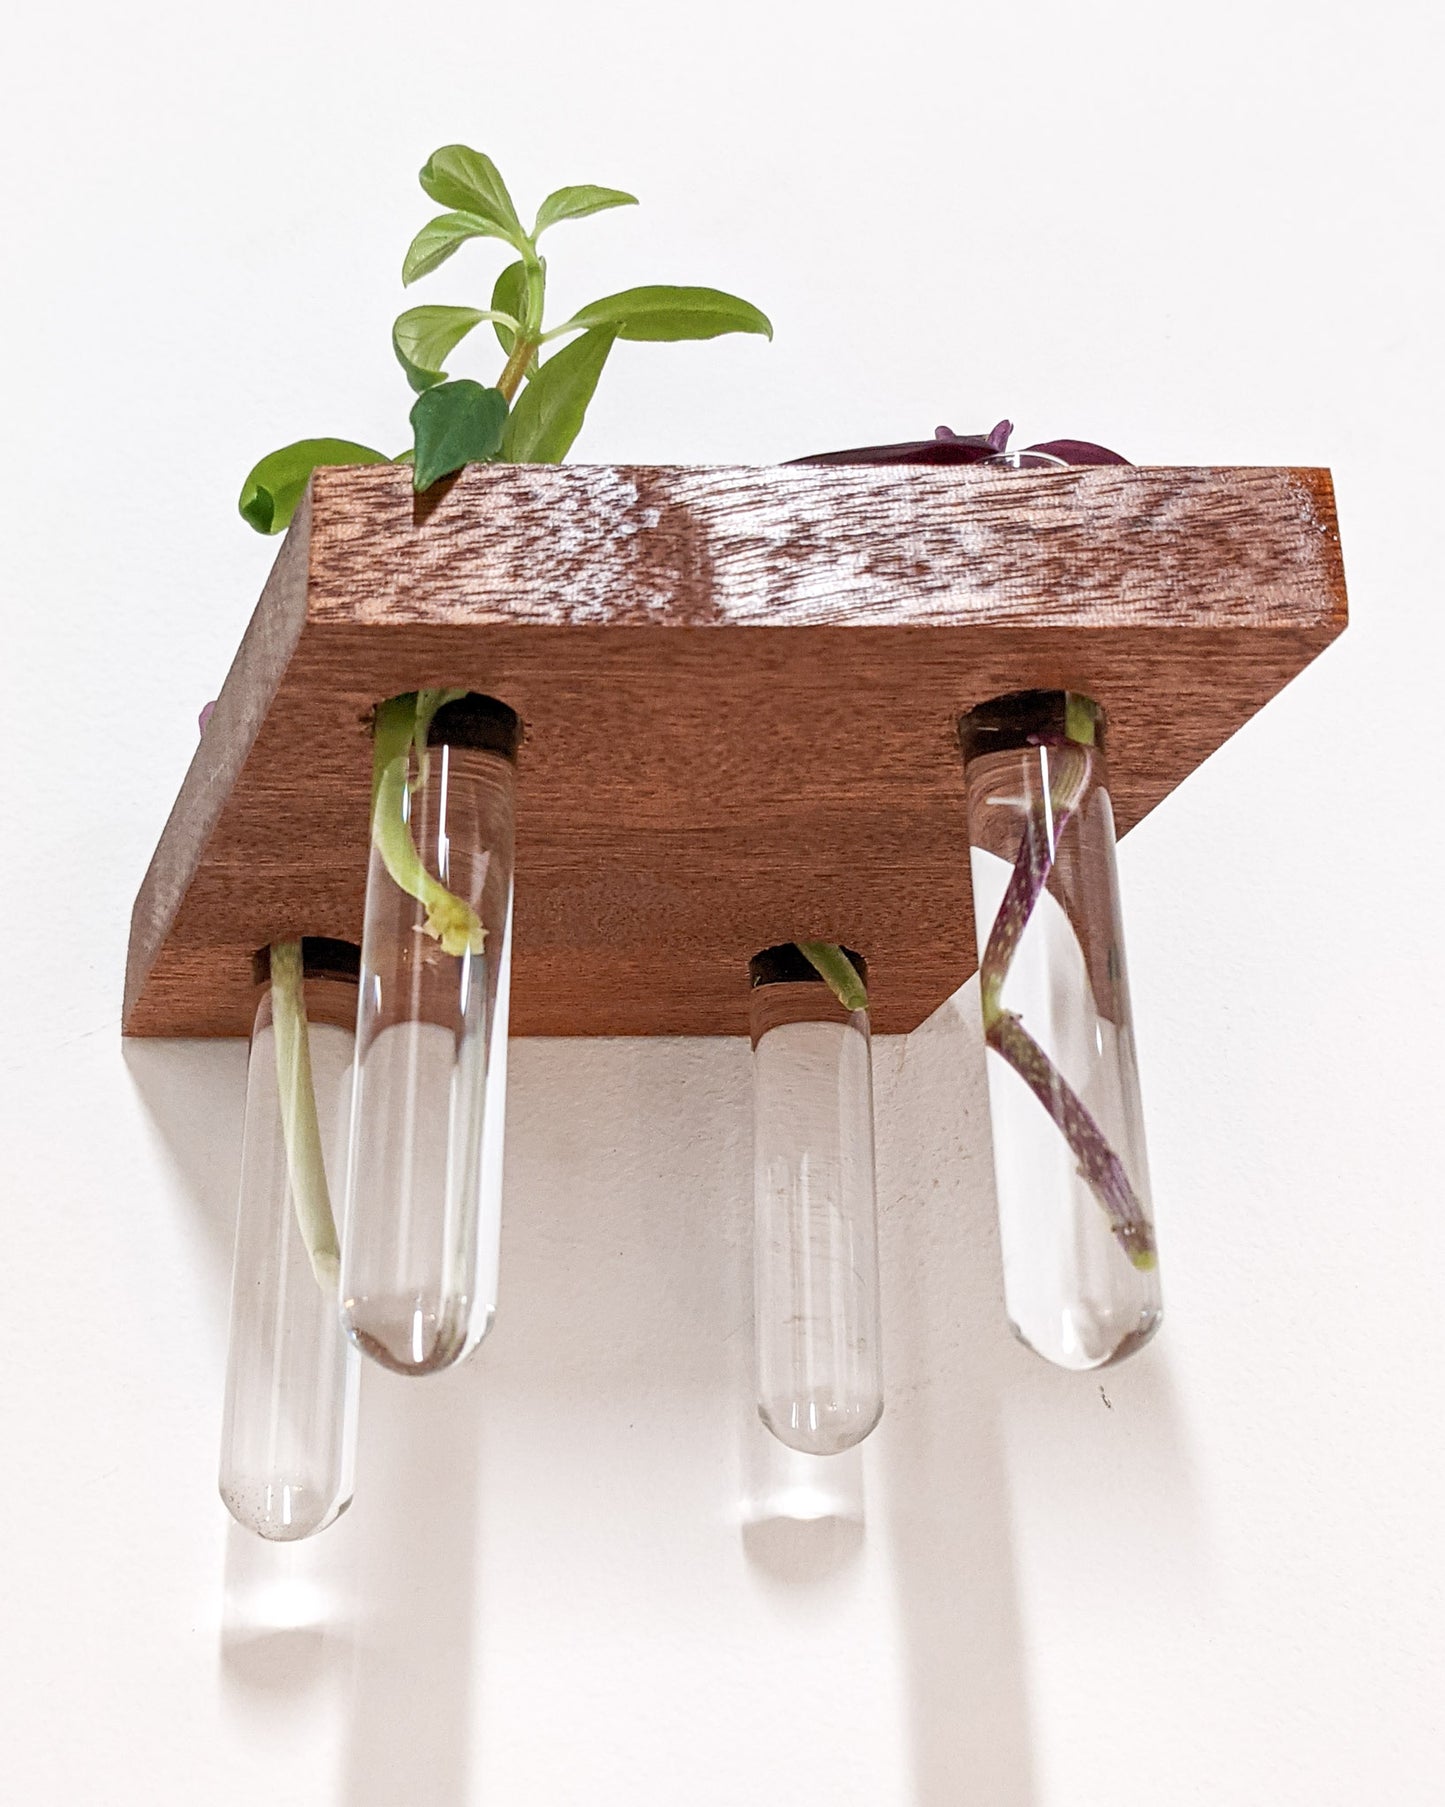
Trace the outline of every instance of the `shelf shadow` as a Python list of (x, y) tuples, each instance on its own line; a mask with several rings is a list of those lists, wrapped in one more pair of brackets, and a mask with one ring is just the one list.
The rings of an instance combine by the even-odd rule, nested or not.
[(324, 1694), (327, 1710), (315, 1723), (339, 1727), (335, 1797), (353, 1807), (388, 1807), (417, 1798), (418, 1777), (425, 1777), (426, 1807), (468, 1807), (473, 1798), (473, 1714), (475, 1678), (476, 1556), (482, 1442), (478, 1425), (478, 1368), (473, 1364), (448, 1375), (412, 1382), (364, 1368), (356, 1501), (337, 1526), (297, 1545), (268, 1545), (231, 1526), (227, 1548), (220, 1656), (225, 1685), (251, 1709), (280, 1716), (314, 1708)]
[[(416, 1777), (425, 1775), (427, 1807), (467, 1807), (471, 1797), (475, 1574), (481, 1460), (479, 1364), (424, 1381), (399, 1380), (364, 1363), (355, 1502), (337, 1525), (302, 1544), (270, 1545), (230, 1526), (226, 1549), (219, 1654), (223, 1684), (251, 1712), (280, 1718), (323, 1695), (341, 1709), (346, 1728), (338, 1752), (340, 1798), (353, 1807), (387, 1807), (416, 1798)], [(136, 1092), (204, 1234), (214, 1283), (216, 1346), (223, 1350), (245, 1090), (245, 1042), (127, 1041), (123, 1055)], [(222, 1383), (217, 1373), (216, 1410), (219, 1431)]]
[[(247, 1043), (244, 1039), (186, 1040), (129, 1038), (122, 1041), (122, 1058), (133, 1087), (156, 1135), (163, 1156), (183, 1186), (193, 1219), (207, 1235), (208, 1257), (229, 1298), (245, 1102)], [(222, 1338), (227, 1304), (221, 1304)]]
[[(869, 1562), (896, 1597), (911, 1752), (911, 1807), (1034, 1807), (1037, 1796), (1027, 1650), (1016, 1577), (1012, 1451), (1026, 1446), (1035, 1468), (1055, 1440), (1095, 1448), (1104, 1424), (1155, 1520), (1130, 1535), (1185, 1544), (1198, 1574), (1199, 1503), (1164, 1364), (1153, 1349), (1104, 1377), (1060, 1375), (1016, 1347), (1003, 1323), (983, 1058), (972, 984), (910, 1038), (879, 1038), (876, 1054), (887, 1408), (863, 1458), (792, 1458), (757, 1422), (751, 1410), (746, 1047), (728, 1068), (685, 1044), (521, 1045), (513, 1085), (503, 1286), (512, 1308), (474, 1363), (422, 1383), (365, 1370), (356, 1505), (293, 1566), (320, 1587), (316, 1599), (245, 1606), (247, 1564), (229, 1561), (220, 1658), (227, 1685), (278, 1715), (295, 1694), (345, 1699), (339, 1795), (354, 1807), (395, 1807), (425, 1773), (427, 1807), (466, 1807), (483, 1777), (475, 1740), (485, 1396), (501, 1411), (496, 1440), (517, 1449), (505, 1426), (535, 1406), (554, 1428), (575, 1408), (593, 1434), (621, 1435), (642, 1415), (696, 1437), (699, 1411), (737, 1449), (742, 1555), (753, 1574), (800, 1605)], [(244, 1083), (239, 1044), (129, 1043), (125, 1058), (143, 1105), (204, 1226), (215, 1262), (218, 1345), (222, 1339)], [(1116, 1543), (1118, 1490), (1061, 1472), (1062, 1510)], [(649, 1182), (635, 1202), (602, 1177), (614, 1165)], [(607, 1324), (605, 1340), (558, 1336), (567, 1322)], [(699, 1509), (695, 1476), (677, 1483), (676, 1509)]]
[(905, 1653), (915, 1807), (955, 1807), (968, 1800), (999, 1807), (1032, 1807), (1036, 1797), (1027, 1673), (1017, 1594), (1008, 1469), (1001, 1427), (999, 1267), (982, 1053), (976, 1029), (976, 998), (969, 988), (909, 1037), (878, 1042), (875, 1060), (878, 1106), (886, 1412), (874, 1439)]
[(417, 1782), (424, 1777), (426, 1807), (466, 1807), (473, 1798), (473, 1705), (479, 1686), (476, 1674), (477, 1566), (483, 1447), (481, 1400), (486, 1378), (481, 1358), (425, 1380), (403, 1379), (364, 1365), (357, 1498), (348, 1525), (357, 1609), (341, 1798), (351, 1807), (390, 1807), (420, 1799)]
[[(916, 1807), (952, 1807), (966, 1799), (1001, 1807), (1031, 1807), (1037, 1798), (1029, 1691), (1028, 1647), (1016, 1583), (1017, 1505), (1091, 1564), (1079, 1580), (1085, 1591), (1127, 1551), (1124, 1573), (1168, 1574), (1181, 1613), (1209, 1590), (1210, 1552), (1201, 1491), (1169, 1373), (1167, 1335), (1116, 1369), (1075, 1375), (1052, 1367), (1016, 1342), (1004, 1317), (984, 1059), (975, 979), (880, 1061), (880, 1174), (888, 1409), (878, 1433), (894, 1573), (907, 1642)], [(906, 1134), (890, 1140), (888, 1124), (906, 1125)]]

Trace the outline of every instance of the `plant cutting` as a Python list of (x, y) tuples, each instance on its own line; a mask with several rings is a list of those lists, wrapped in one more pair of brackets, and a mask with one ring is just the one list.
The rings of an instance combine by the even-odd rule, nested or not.
[[(1050, 765), (1048, 795), (1028, 799), (1016, 861), (980, 960), (980, 998), (985, 1041), (1025, 1083), (1056, 1126), (1108, 1220), (1115, 1239), (1134, 1266), (1146, 1272), (1158, 1262), (1152, 1225), (1119, 1157), (1088, 1108), (1020, 1018), (1002, 1004), (1003, 989), (1021, 937), (1050, 878), (1059, 844), (1094, 775), (1092, 751), (1099, 711), (1086, 697), (1067, 695), (1062, 737)], [(931, 439), (816, 454), (797, 462), (818, 465), (938, 465), (999, 463), (1006, 460), (1014, 423), (1003, 419), (985, 434), (962, 435), (940, 425)], [(1035, 443), (1012, 455), (1025, 465), (1124, 465), (1122, 455), (1092, 442), (1066, 438)]]
[[(314, 469), (324, 466), (411, 463), (414, 489), (421, 492), (471, 463), (555, 463), (564, 460), (579, 433), (612, 346), (619, 340), (659, 342), (709, 339), (732, 332), (772, 335), (771, 323), (757, 307), (736, 296), (714, 288), (656, 285), (633, 288), (591, 302), (554, 326), (545, 322), (547, 266), (538, 241), (553, 226), (637, 201), (625, 191), (588, 184), (559, 188), (544, 199), (528, 231), (500, 173), (491, 158), (462, 144), (435, 151), (419, 174), (422, 191), (447, 210), (423, 225), (403, 256), (402, 279), (407, 286), (434, 272), (471, 240), (497, 240), (518, 254), (495, 279), (488, 308), (433, 304), (407, 309), (393, 323), (392, 350), (417, 399), (410, 412), (414, 444), (394, 456), (337, 436), (302, 440), (267, 455), (248, 473), (238, 504), (242, 517), (259, 532), (276, 534), (288, 527)], [(405, 802), (416, 781), (409, 762), (425, 758), (427, 726), (438, 708), (462, 692), (431, 690), (388, 699), (376, 716), (372, 834), (396, 883), (428, 907), (426, 928), (449, 952), (480, 951), (484, 932), (474, 913), (426, 870), (406, 827)], [(443, 366), (471, 331), (490, 323), (506, 358), (494, 386), (449, 377)], [(866, 1008), (866, 991), (857, 972), (834, 943), (798, 944), (848, 1009)]]
[[(239, 499), (240, 514), (258, 531), (277, 534), (289, 524), (314, 469), (324, 465), (411, 464), (414, 489), (422, 492), (472, 463), (560, 463), (574, 444), (616, 341), (699, 341), (738, 331), (771, 337), (771, 323), (752, 303), (718, 289), (661, 285), (632, 288), (589, 303), (554, 325), (546, 315), (548, 268), (539, 241), (561, 223), (637, 202), (631, 193), (590, 184), (560, 188), (545, 198), (527, 229), (493, 160), (468, 146), (451, 144), (433, 153), (420, 172), (420, 187), (443, 211), (422, 225), (402, 258), (406, 286), (436, 272), (473, 240), (493, 240), (515, 254), (495, 278), (486, 306), (429, 304), (405, 309), (392, 325), (392, 352), (415, 398), (410, 411), (412, 444), (394, 455), (337, 436), (302, 440), (267, 455), (249, 473)], [(422, 932), (455, 958), (483, 952), (486, 931), (475, 910), (427, 867), (408, 823), (411, 801), (425, 776), (429, 727), (438, 710), (465, 693), (433, 688), (390, 698), (375, 713), (371, 837), (393, 883), (423, 906)], [(998, 1000), (1008, 962), (1048, 872), (1028, 850), (1038, 839), (1030, 833), (983, 964), (986, 1037), (1043, 1102), (1076, 1153), (1133, 1259), (1147, 1261), (1153, 1254), (1117, 1160), (1044, 1054)], [(821, 454), (797, 462), (824, 464), (978, 464), (1004, 457), (1013, 425), (1005, 420), (985, 434), (961, 435), (941, 426), (931, 440)], [(847, 1010), (867, 1008), (866, 984), (839, 944), (802, 940), (796, 945)], [(449, 376), (445, 366), (470, 334), (489, 325), (503, 354), (501, 368), (492, 385)], [(1084, 441), (1061, 439), (1029, 446), (1024, 455), (1059, 463), (1122, 464), (1118, 454)]]
[[(565, 458), (578, 434), (614, 343), (703, 340), (734, 332), (773, 336), (767, 316), (742, 298), (712, 288), (658, 285), (633, 288), (600, 298), (550, 327), (545, 320), (548, 265), (538, 246), (543, 235), (559, 224), (637, 202), (628, 192), (592, 185), (566, 186), (546, 196), (529, 231), (492, 159), (462, 144), (435, 151), (419, 174), (420, 185), (430, 199), (447, 209), (421, 227), (403, 258), (402, 281), (408, 286), (436, 271), (472, 240), (496, 240), (517, 254), (495, 279), (488, 306), (426, 305), (406, 309), (394, 322), (391, 345), (416, 399), (409, 414), (414, 443), (394, 456), (340, 437), (301, 440), (267, 455), (249, 472), (238, 504), (243, 517), (260, 532), (277, 533), (288, 525), (313, 470), (319, 466), (411, 463), (415, 490), (421, 491), (472, 462), (557, 463)], [(494, 385), (449, 377), (443, 365), (473, 330), (490, 324), (505, 358)]]
[[(242, 486), (238, 511), (257, 532), (279, 534), (290, 524), (314, 470), (324, 466), (411, 465), (414, 490), (424, 491), (472, 463), (558, 463), (568, 456), (615, 343), (705, 340), (734, 332), (773, 336), (770, 321), (757, 307), (737, 296), (706, 286), (647, 285), (604, 296), (552, 325), (546, 317), (548, 266), (539, 242), (556, 225), (637, 202), (626, 191), (589, 184), (559, 188), (547, 196), (527, 228), (494, 161), (466, 145), (449, 145), (429, 156), (418, 177), (424, 193), (444, 210), (421, 226), (402, 259), (402, 281), (408, 286), (436, 272), (472, 241), (493, 240), (515, 254), (492, 284), (488, 306), (431, 304), (406, 308), (393, 323), (392, 352), (415, 398), (409, 412), (413, 443), (394, 455), (337, 435), (300, 440), (270, 453), (253, 467)], [(393, 883), (424, 907), (422, 931), (452, 957), (482, 954), (487, 932), (474, 908), (427, 868), (409, 824), (412, 801), (425, 777), (429, 730), (438, 710), (466, 693), (440, 687), (399, 695), (378, 706), (373, 726), (372, 840)], [(315, 1184), (304, 1111), (287, 1119), (299, 1217), (318, 1273), (334, 1273), (336, 1236), (328, 1201)], [(849, 1011), (867, 1008), (862, 977), (837, 944), (805, 941), (799, 948)], [(493, 385), (449, 376), (445, 364), (474, 330), (486, 324), (496, 336), (504, 360)], [(285, 1000), (297, 1033), (278, 1039), (278, 1049), (304, 1050), (304, 1008), (298, 992)], [(302, 1065), (291, 1052), (284, 1077), (292, 1095)]]
[(980, 961), (980, 1002), (985, 1041), (1023, 1080), (1059, 1130), (1106, 1217), (1116, 1241), (1134, 1267), (1146, 1271), (1156, 1266), (1157, 1254), (1152, 1224), (1123, 1164), (1096, 1119), (1015, 1011), (1006, 1008), (1002, 992), (1019, 943), (1053, 871), (1057, 849), (1091, 783), (1098, 711), (1086, 697), (1067, 695), (1065, 737), (1051, 752), (1047, 797), (1030, 801), (1016, 860)]
[(1146, 1343), (1159, 1324), (1162, 1306), (1114, 856), (1114, 825), (1105, 754), (1106, 713), (1091, 697), (1067, 689), (1038, 689), (1011, 693), (977, 705), (960, 719), (979, 949), (979, 1000), (985, 1042), (1006, 1305), (1016, 1332), (1039, 1354), (1063, 1367), (1086, 1370), (1119, 1360)]
[(352, 1494), (356, 1364), (337, 1323), (340, 1259), (327, 1172), (342, 1098), (349, 1094), (356, 1011), (356, 948), (327, 938), (277, 940), (252, 958), (252, 978), (258, 990), (249, 1051), (218, 1486), (227, 1509), (241, 1527), (272, 1541), (293, 1541), (319, 1532), (344, 1512)]

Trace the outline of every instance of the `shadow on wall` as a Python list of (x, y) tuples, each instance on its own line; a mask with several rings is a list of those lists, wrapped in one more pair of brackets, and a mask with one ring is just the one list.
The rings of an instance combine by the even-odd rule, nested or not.
[[(1002, 1420), (1002, 1396), (1038, 1362), (1017, 1347), (1003, 1323), (983, 1058), (975, 990), (970, 986), (912, 1037), (875, 1041), (886, 1406), (882, 1424), (864, 1444), (837, 1457), (812, 1457), (789, 1450), (765, 1431), (754, 1410), (748, 1300), (742, 1307), (748, 1350), (734, 1365), (740, 1454), (742, 1548), (747, 1564), (779, 1602), (790, 1593), (805, 1617), (789, 1616), (790, 1632), (808, 1622), (808, 1602), (853, 1600), (854, 1636), (876, 1637), (879, 1680), (900, 1667), (912, 1774), (894, 1797), (921, 1806), (1034, 1807), (1036, 1795), (1025, 1653), (1016, 1591), (1010, 1487)], [(751, 1223), (746, 1197), (741, 1214), (738, 1272), (747, 1279)], [(891, 1589), (896, 1614), (881, 1606)]]
[[(605, 1409), (667, 1414), (711, 1396), (710, 1423), (738, 1427), (733, 1453), (743, 1559), (774, 1593), (851, 1598), (865, 1563), (898, 1603), (916, 1807), (955, 1807), (962, 1800), (1031, 1807), (1030, 1724), (1015, 1598), (1007, 1479), (999, 1426), (998, 1273), (981, 1057), (968, 992), (910, 1040), (879, 1041), (877, 1062), (887, 1412), (863, 1450), (817, 1459), (787, 1451), (756, 1421), (751, 1390), (750, 1175), (746, 1044), (722, 1096), (717, 1065), (680, 1045), (526, 1046), (512, 1085), (517, 1188), (508, 1205), (503, 1294), (545, 1303), (545, 1313), (504, 1314), (479, 1359), (453, 1374), (414, 1384), (365, 1367), (356, 1504), (336, 1528), (303, 1546), (265, 1546), (233, 1527), (228, 1537), (220, 1660), (224, 1686), (247, 1717), (316, 1712), (317, 1724), (342, 1724), (335, 1796), (357, 1807), (394, 1807), (427, 1774), (427, 1807), (466, 1807), (477, 1791), (474, 1709), (485, 1696), (476, 1641), (484, 1407), (533, 1393), (583, 1406), (601, 1388), (616, 1394)], [(239, 1129), (245, 1073), (234, 1052), (160, 1043), (130, 1050), (131, 1074), (228, 1274), (238, 1160), (218, 1161), (214, 1129), (223, 1091)], [(624, 1273), (650, 1307), (645, 1316), (619, 1319), (605, 1354), (557, 1334), (557, 1323), (580, 1323)], [(615, 1163), (650, 1172), (651, 1223), (620, 1222), (606, 1176)], [(688, 1199), (736, 1197), (734, 1211), (688, 1212)], [(865, 1524), (865, 1463), (875, 1524)], [(559, 1114), (554, 1100), (571, 1092), (575, 1108)]]
[[(219, 1654), (223, 1686), (249, 1722), (311, 1714), (319, 1726), (345, 1719), (336, 1797), (354, 1807), (392, 1807), (415, 1798), (417, 1774), (426, 1774), (428, 1807), (466, 1807), (470, 1800), (476, 1547), (482, 1453), (479, 1364), (417, 1384), (401, 1380), (364, 1365), (355, 1506), (324, 1535), (295, 1545), (272, 1545), (227, 1524)], [(244, 1043), (134, 1040), (125, 1044), (126, 1067), (206, 1239), (219, 1284), (215, 1291), (217, 1342), (224, 1348), (245, 1088)], [(223, 1383), (218, 1369), (215, 1424), (219, 1436)]]
[(917, 1807), (954, 1807), (973, 1800), (994, 1807), (1031, 1807), (1035, 1799), (1027, 1673), (1018, 1602), (1010, 1491), (1001, 1404), (1016, 1349), (1003, 1324), (985, 1081), (975, 986), (969, 985), (912, 1035), (875, 1044), (886, 1409), (875, 1439), (904, 1656)]
[[(607, 1479), (624, 1533), (601, 1533), (625, 1583), (646, 1588), (699, 1553), (710, 1565), (700, 1587), (735, 1587), (711, 1558), (710, 1514), (734, 1504), (743, 1561), (771, 1592), (845, 1612), (857, 1638), (878, 1638), (877, 1674), (901, 1680), (912, 1776), (894, 1798), (916, 1807), (1036, 1807), (1028, 1652), (1015, 1545), (1035, 1525), (1113, 1563), (1122, 1540), (1143, 1560), (1198, 1542), (1197, 1498), (1157, 1349), (1102, 1377), (1062, 1375), (1016, 1345), (1003, 1321), (983, 1063), (972, 984), (911, 1037), (876, 1043), (887, 1410), (863, 1449), (835, 1459), (797, 1457), (767, 1436), (751, 1413), (747, 1052), (739, 1043), (735, 1065), (694, 1044), (523, 1044), (517, 1054), (502, 1287), (510, 1306), (476, 1362), (421, 1384), (365, 1370), (356, 1506), (315, 1543), (280, 1551), (231, 1534), (220, 1657), (224, 1685), (246, 1713), (279, 1714), (326, 1703), (317, 1723), (343, 1722), (335, 1798), (370, 1807), (411, 1799), (424, 1752), (428, 1807), (469, 1807), (490, 1769), (477, 1745), (488, 1694), (480, 1674), (482, 1500), (501, 1548), (513, 1547), (521, 1514), (534, 1548), (561, 1549), (587, 1504), (557, 1496), (556, 1445), (592, 1429), (571, 1459), (579, 1475), (637, 1419), (688, 1441), (676, 1471), (616, 1461)], [(131, 1076), (228, 1270), (236, 1163), (218, 1159), (215, 1126), (222, 1105), (240, 1128), (243, 1070), (234, 1053), (158, 1043), (129, 1050)], [(516, 1584), (494, 1572), (503, 1624), (518, 1638)], [(633, 1199), (610, 1177), (618, 1170), (648, 1177)], [(808, 1637), (808, 1614), (789, 1619), (790, 1634)], [(558, 1609), (588, 1612), (586, 1596)]]
[(353, 1661), (353, 1636), (346, 1579), (337, 1562), (343, 1532), (293, 1545), (270, 1544), (227, 1522), (219, 1657), (223, 1691), (250, 1728), (302, 1718), (324, 1727), (343, 1709), (347, 1684)]
[(363, 1427), (357, 1478), (357, 1505), (323, 1535), (296, 1545), (268, 1545), (232, 1524), (228, 1528), (220, 1659), (225, 1690), (248, 1717), (309, 1713), (318, 1727), (340, 1726), (334, 1794), (322, 1796), (356, 1807), (391, 1807), (417, 1799), (418, 1778), (424, 1778), (427, 1807), (465, 1807), (474, 1800), (472, 1704), (478, 1689), (474, 1643), (478, 1514), (484, 1444), (479, 1433), (479, 1369), (475, 1364), (451, 1374), (411, 1383), (366, 1367), (363, 1374)]
[(751, 1409), (750, 1389), (740, 1389), (740, 1404), (746, 1411), (741, 1438), (743, 1482), (742, 1505), (742, 1543), (749, 1564), (771, 1580), (787, 1585), (814, 1586), (838, 1575), (861, 1559), (865, 1544), (866, 1524), (862, 1450), (860, 1446), (833, 1457), (812, 1456), (791, 1450), (772, 1436)]
[[(124, 1065), (163, 1152), (185, 1192), (193, 1222), (206, 1236), (208, 1267), (222, 1282), (225, 1301), (229, 1296), (245, 1095), (246, 1041), (237, 1039), (198, 1040), (126, 1039), (121, 1043)], [(221, 1305), (221, 1339), (228, 1302)]]
[[(261, 1726), (304, 1718), (336, 1739), (334, 1798), (354, 1807), (396, 1807), (425, 1779), (426, 1807), (468, 1807), (485, 1786), (487, 1688), (479, 1566), (484, 1496), (502, 1518), (528, 1521), (529, 1548), (552, 1545), (564, 1575), (597, 1536), (586, 1453), (571, 1445), (597, 1419), (613, 1462), (604, 1479), (631, 1543), (640, 1512), (686, 1538), (707, 1522), (694, 1497), (666, 1495), (669, 1475), (616, 1460), (617, 1431), (634, 1418), (698, 1437), (724, 1471), (733, 1452), (697, 1422), (695, 1402), (715, 1400), (730, 1414), (747, 1336), (742, 1207), (746, 1182), (746, 1044), (720, 1088), (716, 1046), (544, 1043), (515, 1049), (502, 1288), (508, 1305), (478, 1358), (451, 1374), (407, 1382), (364, 1365), (355, 1503), (334, 1528), (298, 1546), (270, 1546), (233, 1529), (215, 1588), (225, 1592), (218, 1657), (222, 1686), (240, 1720)], [(131, 1044), (130, 1073), (214, 1260), (216, 1345), (223, 1348), (245, 1084), (240, 1045)], [(517, 1621), (516, 1576), (494, 1574), (501, 1622), (524, 1650), (530, 1635)], [(690, 1460), (678, 1468), (713, 1513), (728, 1497)], [(643, 1542), (641, 1580), (655, 1579), (661, 1560)], [(738, 1210), (690, 1209), (699, 1200), (736, 1202)], [(215, 1126), (224, 1119), (237, 1133), (222, 1149)], [(194, 1458), (210, 1470), (216, 1455), (209, 1442)], [(215, 1423), (219, 1431), (222, 1368), (217, 1362)], [(646, 1179), (632, 1196), (617, 1172)], [(576, 1469), (575, 1489), (558, 1479)]]
[(485, 1455), (481, 1409), (486, 1369), (477, 1360), (455, 1371), (414, 1382), (364, 1366), (362, 1443), (357, 1478), (358, 1509), (351, 1539), (351, 1588), (357, 1615), (347, 1737), (339, 1799), (352, 1807), (388, 1807), (418, 1799), (418, 1778), (424, 1778), (427, 1807), (464, 1807), (476, 1797), (473, 1785), (473, 1704), (481, 1690), (475, 1641), (481, 1484)]
[(1074, 1374), (1054, 1368), (1016, 1342), (1004, 1316), (984, 1060), (974, 979), (911, 1036), (879, 1044), (876, 1057), (887, 1411), (875, 1438), (908, 1671), (916, 1807), (953, 1807), (970, 1800), (996, 1807), (1032, 1807), (1038, 1797), (1032, 1752), (1029, 1636), (1016, 1577), (1044, 1565), (1078, 1573), (1075, 1609), (1080, 1619), (1139, 1609), (1117, 1599), (1090, 1607), (1098, 1588), (1164, 1571), (1188, 1594), (1208, 1578), (1207, 1544), (1194, 1469), (1180, 1425), (1168, 1370), (1168, 1334), (1116, 1370)]

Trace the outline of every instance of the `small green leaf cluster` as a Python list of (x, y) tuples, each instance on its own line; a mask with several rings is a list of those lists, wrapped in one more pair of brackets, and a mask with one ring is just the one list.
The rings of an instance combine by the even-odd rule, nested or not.
[[(444, 211), (423, 225), (406, 251), (402, 273), (405, 286), (435, 272), (471, 239), (497, 239), (516, 254), (496, 278), (488, 307), (425, 305), (405, 310), (394, 323), (392, 339), (396, 359), (417, 398), (409, 414), (415, 444), (395, 457), (343, 439), (305, 439), (267, 455), (248, 475), (238, 504), (244, 519), (260, 533), (277, 534), (289, 524), (314, 468), (410, 461), (417, 492), (473, 462), (556, 463), (564, 459), (576, 438), (615, 342), (702, 340), (737, 331), (772, 336), (771, 324), (756, 306), (717, 289), (660, 285), (634, 288), (594, 301), (550, 329), (544, 323), (547, 265), (537, 246), (543, 233), (560, 223), (636, 202), (631, 194), (590, 184), (560, 188), (545, 198), (528, 231), (492, 159), (462, 144), (435, 151), (420, 172), (420, 187)], [(448, 377), (444, 365), (468, 333), (490, 322), (506, 360), (494, 386)]]

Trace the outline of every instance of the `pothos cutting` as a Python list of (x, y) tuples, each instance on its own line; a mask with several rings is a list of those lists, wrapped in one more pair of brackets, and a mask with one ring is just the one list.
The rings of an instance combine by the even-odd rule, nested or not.
[[(637, 202), (631, 193), (590, 184), (561, 187), (545, 197), (528, 229), (492, 159), (466, 145), (448, 145), (430, 155), (418, 176), (424, 193), (443, 210), (420, 228), (403, 257), (402, 282), (407, 286), (437, 271), (472, 240), (494, 240), (515, 253), (493, 282), (487, 306), (425, 305), (403, 310), (392, 326), (392, 349), (415, 399), (409, 412), (413, 443), (393, 454), (340, 437), (305, 438), (268, 454), (248, 473), (237, 505), (245, 521), (264, 535), (286, 530), (317, 467), (410, 464), (415, 490), (424, 491), (473, 463), (558, 463), (575, 441), (615, 343), (704, 340), (735, 332), (772, 337), (769, 319), (750, 302), (715, 288), (651, 284), (606, 295), (552, 325), (546, 319), (548, 267), (539, 242), (554, 226)], [(437, 711), (463, 691), (433, 688), (394, 697), (379, 705), (375, 716), (371, 838), (393, 882), (425, 908), (423, 932), (456, 957), (481, 954), (486, 933), (475, 911), (428, 870), (413, 839), (408, 808), (427, 755), (427, 733)], [(299, 1217), (318, 1277), (334, 1276), (336, 1236), (319, 1149), (297, 944), (288, 944), (271, 968), (279, 1013), (276, 1046), (288, 1164)], [(847, 1010), (868, 1007), (862, 978), (839, 946), (803, 941), (800, 949)], [(487, 325), (495, 335), (504, 361), (493, 385), (448, 376), (444, 365), (475, 329)]]

